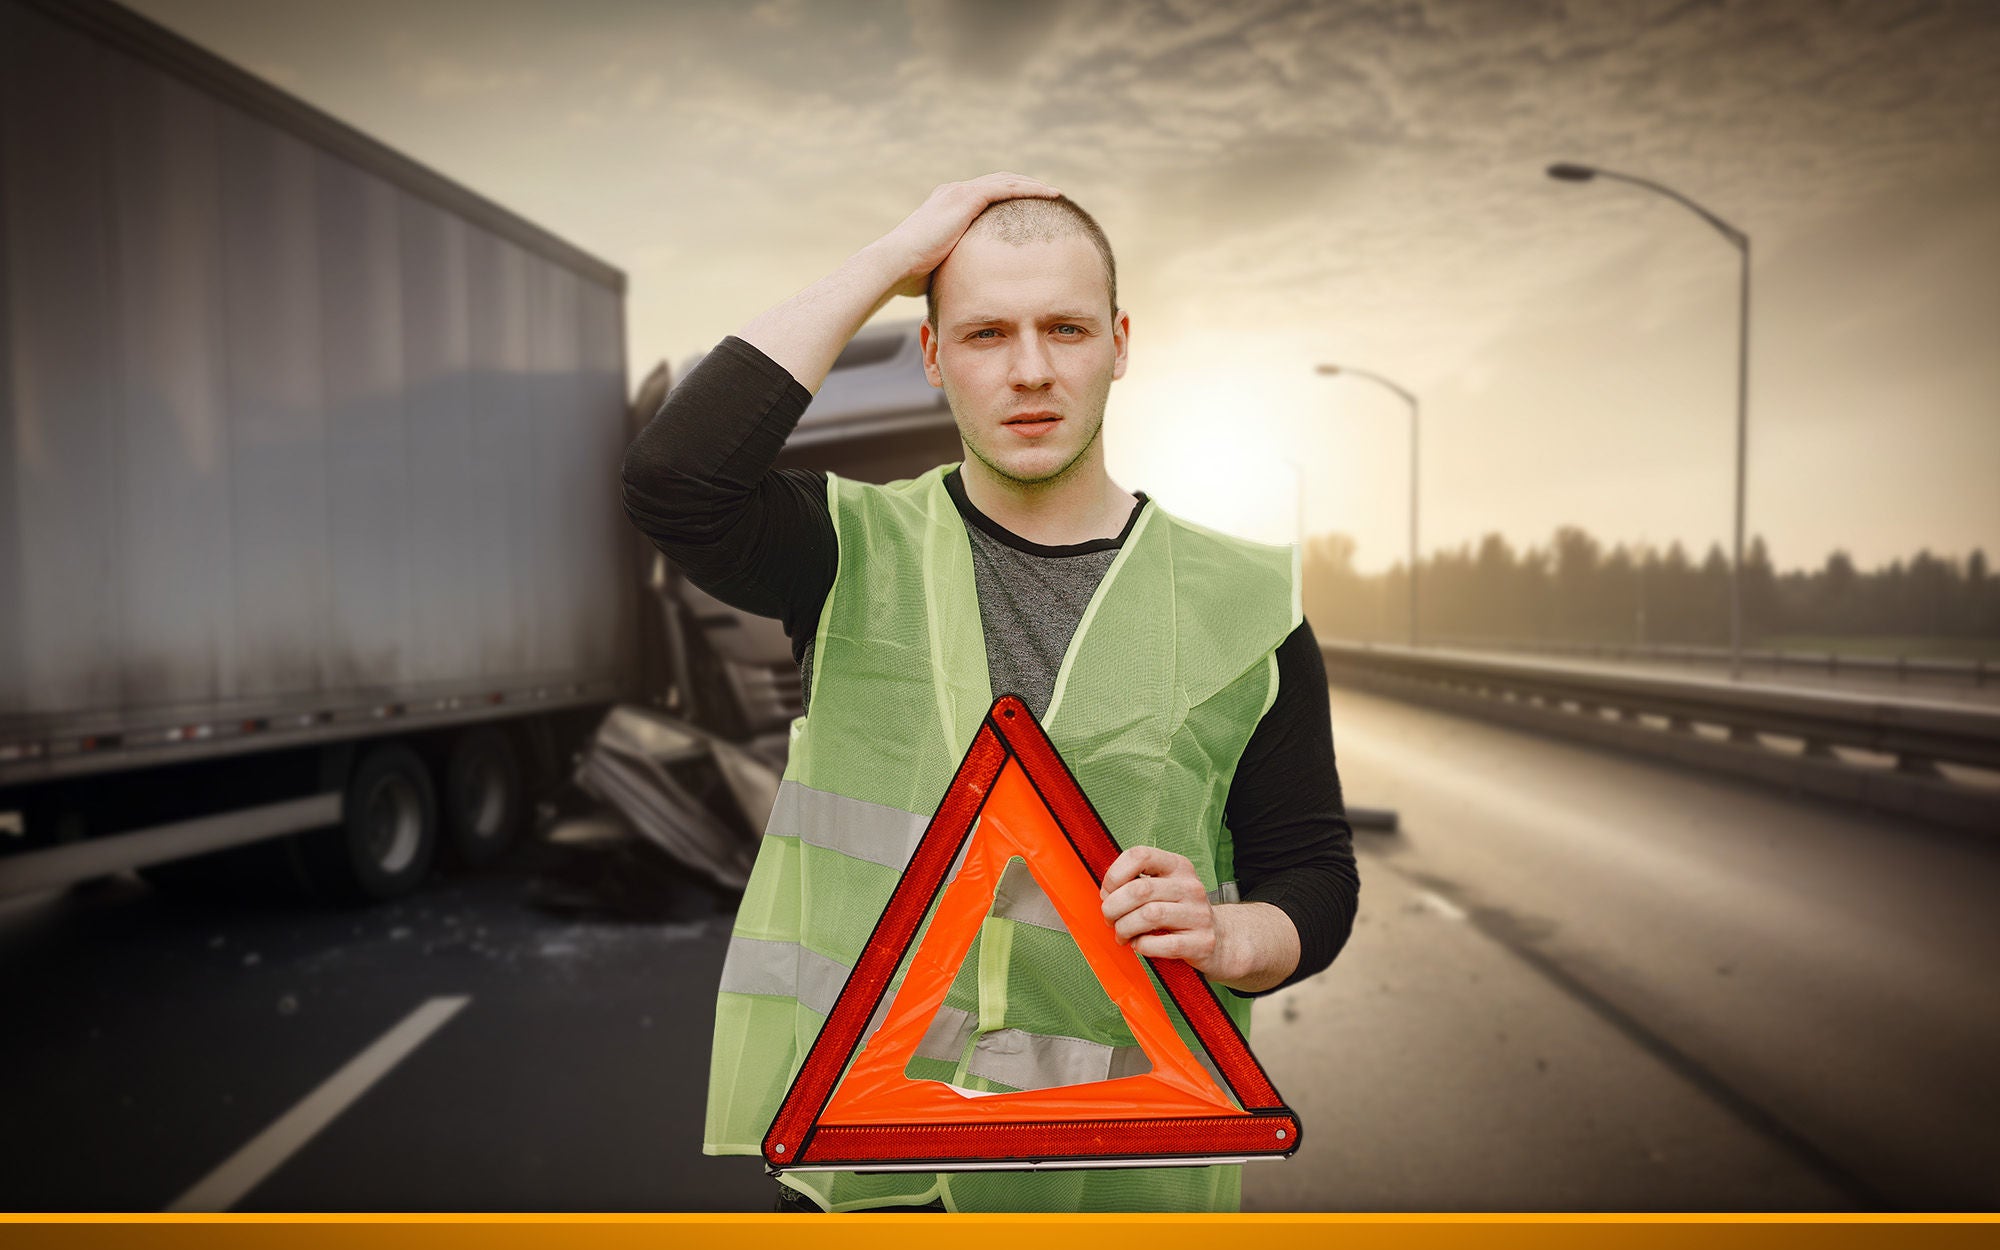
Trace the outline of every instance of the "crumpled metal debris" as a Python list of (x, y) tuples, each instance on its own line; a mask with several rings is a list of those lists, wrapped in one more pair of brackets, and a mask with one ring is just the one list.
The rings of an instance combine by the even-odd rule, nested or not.
[(632, 705), (619, 705), (606, 715), (586, 749), (574, 775), (579, 787), (616, 810), (633, 828), (676, 860), (728, 889), (739, 891), (745, 887), (762, 832), (776, 798), (781, 770), (766, 753), (731, 743), (657, 711)]

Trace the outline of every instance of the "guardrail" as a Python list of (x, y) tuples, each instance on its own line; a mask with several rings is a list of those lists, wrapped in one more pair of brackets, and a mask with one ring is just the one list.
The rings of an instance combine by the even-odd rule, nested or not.
[(2000, 709), (1647, 673), (1625, 674), (1543, 660), (1500, 658), (1437, 650), (1330, 642), (1322, 644), (1330, 681), (1495, 720), (1783, 786), (1792, 790), (1934, 821), (1984, 834), (2000, 834)]
[[(1803, 672), (1835, 677), (1858, 675), (1892, 678), (1898, 681), (1928, 679), (1963, 683), (1983, 688), (1990, 680), (2000, 680), (2000, 665), (1983, 659), (1859, 655), (1846, 653), (1745, 649), (1743, 657), (1745, 672)], [(1486, 638), (1456, 636), (1435, 639), (1436, 645), (1453, 648), (1509, 651), (1569, 656), (1623, 662), (1651, 662), (1728, 665), (1732, 658), (1728, 648), (1673, 644), (1626, 644)]]

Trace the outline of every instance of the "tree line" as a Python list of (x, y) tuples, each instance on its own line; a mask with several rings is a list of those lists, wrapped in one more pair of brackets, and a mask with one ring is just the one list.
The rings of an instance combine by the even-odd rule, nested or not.
[[(1517, 551), (1498, 533), (1421, 560), (1418, 582), (1420, 631), (1425, 640), (1441, 639), (1626, 644), (1728, 645), (1730, 628), (1730, 561), (1718, 542), (1696, 563), (1678, 541), (1664, 549), (1605, 545), (1578, 527), (1564, 526), (1544, 545)], [(1745, 645), (1768, 645), (1764, 639), (1803, 635), (2000, 638), (2000, 578), (1993, 577), (1982, 548), (1962, 560), (1923, 552), (1862, 572), (1845, 551), (1834, 551), (1818, 569), (1775, 572), (1762, 537), (1750, 543), (1744, 562), (1743, 608)], [(1400, 641), (1408, 635), (1408, 566), (1402, 561), (1380, 574), (1361, 574), (1353, 566), (1355, 541), (1344, 533), (1311, 536), (1304, 554), (1304, 608), (1321, 638)]]

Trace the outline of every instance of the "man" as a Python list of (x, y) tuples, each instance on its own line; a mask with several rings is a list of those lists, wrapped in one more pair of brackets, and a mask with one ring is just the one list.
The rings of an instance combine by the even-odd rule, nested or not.
[[(1103, 882), (1104, 921), (1140, 955), (1183, 959), (1206, 974), (1247, 1033), (1249, 998), (1326, 967), (1350, 932), (1358, 885), (1334, 767), (1322, 661), (1298, 603), (1293, 553), (1227, 538), (1178, 521), (1108, 477), (1100, 429), (1110, 386), (1126, 369), (1130, 319), (1117, 305), (1113, 254), (1096, 222), (1052, 187), (1011, 173), (941, 186), (905, 221), (826, 278), (753, 320), (691, 370), (626, 455), (626, 505), (635, 522), (702, 587), (728, 603), (783, 620), (807, 681), (807, 716), (796, 726), (785, 781), (739, 914), (718, 997), (705, 1151), (752, 1155), (994, 695), (1013, 691), (1029, 704), (1124, 848)], [(987, 1092), (1081, 1083), (1146, 1070), (1147, 1062), (1023, 864), (1008, 870), (981, 937), (909, 1067), (909, 1075)], [(929, 298), (921, 336), (926, 372), (950, 399), (966, 460), (884, 488), (771, 467), (790, 430), (859, 326), (897, 294)], [(1238, 1167), (950, 1174), (787, 1174), (788, 1201), (803, 1209), (1235, 1210)]]

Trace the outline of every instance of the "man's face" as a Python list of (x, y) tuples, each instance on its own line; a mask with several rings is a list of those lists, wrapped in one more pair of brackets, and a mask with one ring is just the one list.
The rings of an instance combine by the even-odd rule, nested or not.
[(1063, 478), (1092, 451), (1100, 431), (1111, 382), (1124, 374), (1129, 321), (1110, 308), (1104, 264), (1091, 243), (1079, 235), (1015, 245), (976, 232), (963, 238), (933, 276), (938, 312), (936, 331), (927, 324), (920, 331), (929, 381), (945, 391), (967, 452), (1004, 480), (1019, 485), (1052, 483)]

